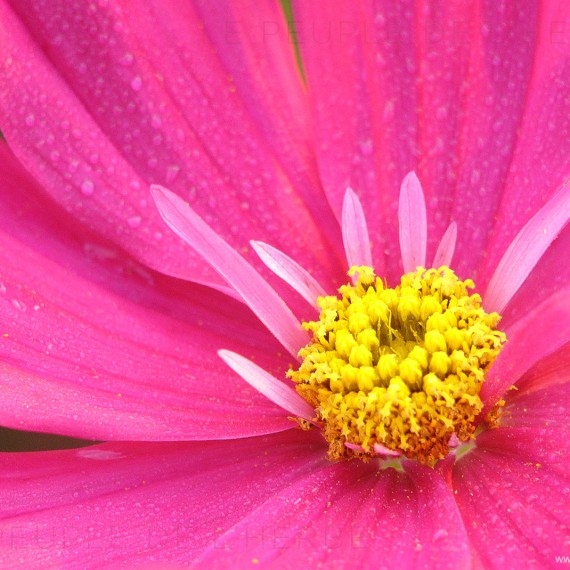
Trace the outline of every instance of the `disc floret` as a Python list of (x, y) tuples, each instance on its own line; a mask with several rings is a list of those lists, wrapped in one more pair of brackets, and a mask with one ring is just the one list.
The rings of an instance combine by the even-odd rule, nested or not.
[(405, 274), (396, 288), (388, 288), (369, 266), (351, 267), (348, 275), (356, 277), (355, 283), (342, 286), (338, 296), (323, 296), (318, 301), (321, 311), (319, 320), (303, 323), (304, 328), (312, 333), (312, 341), (298, 353), (303, 360), (299, 368), (289, 373), (302, 397), (315, 408), (329, 446), (329, 458), (334, 460), (354, 456), (373, 456), (375, 444), (430, 465), (447, 455), (449, 438), (454, 434), (463, 442), (472, 438), (475, 430), (474, 420), (484, 407), (479, 394), (488, 369), (499, 353), (506, 339), (505, 334), (496, 328), (500, 318), (499, 314), (484, 312), (479, 294), (468, 292), (475, 287), (471, 280), (460, 280), (450, 268), (427, 269), (419, 267), (415, 272)]

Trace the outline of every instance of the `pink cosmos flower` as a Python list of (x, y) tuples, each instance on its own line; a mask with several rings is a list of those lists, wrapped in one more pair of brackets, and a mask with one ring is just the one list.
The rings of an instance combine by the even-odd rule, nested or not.
[[(0, 559), (3, 567), (245, 567), (256, 564), (277, 567), (527, 568), (554, 567), (570, 555), (569, 431), (567, 425), (570, 309), (569, 218), (570, 132), (570, 6), (565, 2), (298, 2), (293, 5), (303, 69), (301, 76), (281, 9), (276, 1), (147, 1), (0, 2), (0, 126), (9, 145), (0, 145), (0, 188), (1, 426), (108, 442), (78, 449), (2, 455)], [(504, 398), (493, 429), (483, 429), (466, 445), (450, 437), (451, 453), (430, 467), (377, 443), (371, 460), (327, 461), (321, 423), (285, 376), (307, 339), (297, 322), (317, 319), (317, 311), (300, 296), (335, 295), (350, 265), (370, 265), (394, 287), (402, 274), (431, 261), (449, 264), (462, 279), (474, 279), (487, 311), (499, 310), (508, 341), (486, 375), (481, 394), (485, 413)], [(311, 431), (299, 430), (291, 415), (316, 423)], [(163, 223), (159, 210), (190, 247)], [(261, 259), (287, 278), (283, 284)]]

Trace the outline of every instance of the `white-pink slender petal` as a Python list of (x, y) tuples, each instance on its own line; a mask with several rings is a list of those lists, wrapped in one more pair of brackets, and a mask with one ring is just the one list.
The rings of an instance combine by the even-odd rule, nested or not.
[(292, 388), (276, 378), (253, 362), (242, 356), (234, 352), (226, 350), (219, 350), (218, 354), (226, 364), (254, 388), (265, 396), (270, 400), (294, 416), (302, 418), (310, 421), (315, 415), (313, 408)]
[(378, 443), (375, 443), (373, 447), (376, 454), (382, 456), (398, 457), (398, 456), (402, 455), (401, 452), (394, 450), (390, 449), (383, 445)]
[(369, 235), (366, 221), (363, 209), (360, 201), (357, 195), (351, 188), (347, 188), (344, 198), (342, 213), (342, 231), (343, 243), (348, 266), (360, 266), (364, 265), (372, 267), (372, 256)]
[(364, 451), (364, 448), (362, 446), (350, 443), (345, 441), (344, 444), (345, 447), (352, 450), (362, 452)]
[(163, 187), (156, 185), (151, 187), (151, 191), (161, 216), (173, 231), (195, 249), (239, 294), (260, 320), (288, 351), (296, 357), (299, 349), (307, 343), (307, 333), (303, 331), (299, 322), (281, 298), (253, 268), (205, 222), (194, 212), (188, 204), (176, 195)]
[(454, 254), (457, 237), (457, 226), (456, 222), (451, 222), (451, 223), (446, 230), (441, 240), (433, 260), (432, 267), (437, 268), (444, 266), (450, 266)]
[(324, 288), (314, 279), (311, 274), (291, 258), (279, 250), (269, 245), (259, 241), (252, 240), (250, 243), (262, 262), (272, 271), (292, 287), (309, 303), (314, 306), (318, 306), (316, 302), (317, 298), (326, 295)]
[(535, 215), (521, 230), (507, 249), (490, 280), (483, 298), (485, 310), (501, 312), (519, 288), (570, 218), (570, 191), (569, 180), (562, 187)]
[(419, 180), (414, 172), (409, 172), (402, 182), (399, 201), (399, 237), (404, 273), (413, 271), (419, 266), (425, 266), (426, 260), (427, 238), (427, 218), (424, 194)]

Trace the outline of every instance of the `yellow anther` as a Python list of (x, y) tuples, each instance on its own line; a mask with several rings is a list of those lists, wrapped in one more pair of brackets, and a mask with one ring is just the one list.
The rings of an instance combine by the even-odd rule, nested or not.
[[(302, 325), (313, 334), (312, 342), (300, 351), (302, 365), (288, 374), (297, 384), (297, 390), (315, 408), (328, 443), (330, 459), (374, 455), (374, 443), (380, 444), (431, 466), (447, 454), (449, 437), (454, 433), (464, 442), (474, 434), (474, 420), (483, 407), (479, 394), (487, 370), (499, 353), (507, 337), (495, 328), (500, 318), (496, 313), (488, 314), (482, 309), (480, 295), (468, 293), (474, 286), (470, 280), (460, 281), (448, 267), (426, 270), (422, 268), (403, 276), (398, 287), (388, 289), (369, 267), (352, 267), (348, 275), (357, 276), (356, 283), (344, 285), (339, 289), (340, 297), (330, 296), (317, 299), (322, 311), (319, 320)], [(364, 449), (358, 452), (346, 447), (346, 442)]]
[(396, 354), (390, 353), (392, 354), (384, 354), (380, 356), (377, 366), (377, 369), (380, 377), (384, 384), (388, 384), (391, 378), (397, 375), (398, 371), (398, 360)]
[(424, 341), (426, 350), (431, 353), (438, 351), (446, 351), (447, 348), (444, 335), (438, 330), (431, 330), (426, 333)]
[(429, 370), (434, 373), (440, 378), (445, 378), (451, 368), (451, 360), (447, 354), (447, 353), (440, 351), (432, 353), (431, 360), (429, 366)]
[(353, 347), (350, 353), (349, 362), (352, 366), (357, 367), (367, 366), (371, 367), (373, 363), (373, 355), (367, 347), (363, 345), (358, 345)]

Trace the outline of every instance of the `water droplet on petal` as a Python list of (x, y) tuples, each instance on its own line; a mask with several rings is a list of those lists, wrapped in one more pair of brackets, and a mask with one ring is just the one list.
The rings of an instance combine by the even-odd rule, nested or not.
[(130, 228), (135, 229), (139, 227), (141, 225), (142, 219), (140, 216), (133, 216), (129, 218), (128, 218), (127, 222)]
[(166, 181), (167, 183), (171, 183), (177, 177), (180, 170), (180, 167), (177, 165), (170, 165), (167, 167), (166, 176)]
[(80, 188), (83, 195), (87, 196), (91, 196), (94, 192), (94, 184), (92, 180), (88, 179), (87, 179), (82, 182), (82, 183)]
[(141, 89), (142, 85), (142, 78), (139, 76), (135, 76), (132, 80), (130, 84), (132, 89), (135, 91), (139, 91)]

